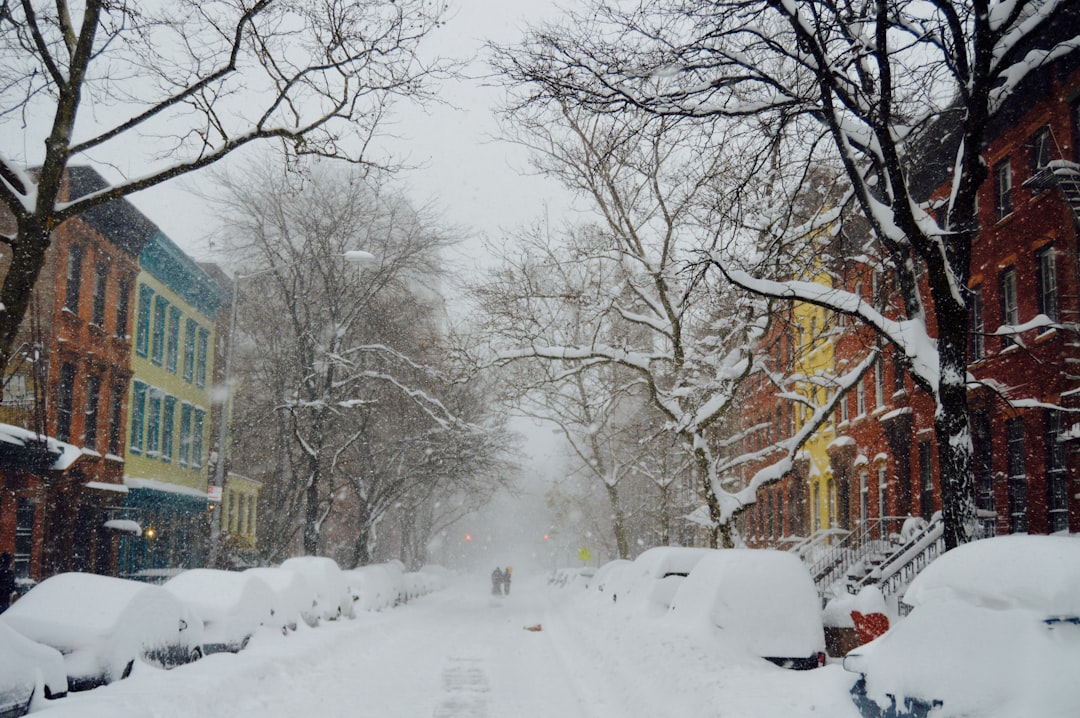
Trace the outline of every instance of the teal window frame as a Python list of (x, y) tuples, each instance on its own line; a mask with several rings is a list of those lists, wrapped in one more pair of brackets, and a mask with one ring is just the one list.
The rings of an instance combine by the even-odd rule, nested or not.
[(196, 335), (199, 328), (197, 322), (191, 318), (187, 318), (185, 328), (185, 339), (183, 365), (183, 379), (190, 383), (194, 381)]
[(158, 389), (152, 389), (149, 393), (147, 404), (146, 439), (146, 455), (156, 457), (160, 454), (161, 424), (161, 416), (162, 394)]
[(129, 444), (129, 451), (138, 454), (143, 452), (145, 434), (144, 429), (147, 390), (148, 386), (142, 382), (136, 381), (133, 384), (131, 414), (131, 434)]
[(180, 309), (171, 305), (168, 309), (168, 317), (166, 351), (166, 369), (173, 374), (177, 373), (179, 346), (179, 338), (181, 314)]
[(200, 327), (198, 331), (197, 344), (196, 369), (196, 385), (201, 388), (206, 386), (209, 331)]
[(170, 304), (168, 300), (160, 295), (154, 297), (153, 320), (153, 329), (151, 343), (151, 361), (158, 366), (163, 364), (165, 349), (166, 325), (167, 311)]
[(185, 402), (181, 404), (180, 425), (180, 441), (178, 453), (178, 461), (180, 465), (185, 467), (189, 465), (190, 461), (192, 434), (192, 405)]
[(163, 412), (161, 424), (161, 452), (160, 456), (161, 460), (168, 463), (172, 461), (174, 453), (173, 440), (175, 417), (175, 409), (177, 401), (176, 397), (169, 395), (165, 395), (163, 403)]
[(205, 419), (205, 411), (198, 408), (194, 408), (193, 413), (193, 423), (191, 447), (192, 447), (190, 464), (192, 468), (198, 468), (202, 465), (203, 438)]
[(147, 357), (149, 353), (150, 341), (150, 329), (151, 307), (155, 293), (152, 288), (144, 284), (140, 283), (137, 315), (135, 349), (138, 356)]

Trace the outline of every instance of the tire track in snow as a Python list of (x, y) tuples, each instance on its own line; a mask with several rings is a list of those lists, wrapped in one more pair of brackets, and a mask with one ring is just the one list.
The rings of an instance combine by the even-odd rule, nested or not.
[(489, 704), (490, 684), (483, 660), (475, 657), (449, 656), (442, 672), (442, 688), (445, 695), (434, 711), (433, 718), (487, 718)]

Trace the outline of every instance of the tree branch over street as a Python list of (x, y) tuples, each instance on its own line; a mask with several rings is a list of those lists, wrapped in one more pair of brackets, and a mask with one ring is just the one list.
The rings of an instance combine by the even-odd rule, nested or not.
[[(936, 401), (935, 430), (940, 463), (947, 547), (967, 541), (975, 525), (971, 438), (967, 402), (968, 283), (971, 245), (980, 229), (975, 197), (988, 172), (982, 153), (989, 125), (1018, 86), (1048, 63), (1080, 48), (1080, 12), (1070, 0), (1021, 0), (1015, 3), (879, 0), (864, 3), (762, 0), (666, 0), (632, 7), (600, 2), (559, 27), (535, 28), (519, 47), (495, 49), (504, 75), (523, 88), (518, 103), (524, 108), (556, 98), (568, 106), (607, 115), (647, 113), (712, 121), (718, 125), (750, 127), (761, 136), (762, 150), (748, 157), (763, 157), (768, 147), (792, 170), (827, 165), (841, 168), (836, 201), (797, 222), (777, 216), (776, 208), (795, 207), (800, 186), (769, 174), (755, 178), (770, 201), (738, 205), (743, 231), (701, 248), (726, 275), (747, 290), (795, 302), (808, 301), (862, 321), (909, 360), (914, 378)], [(777, 247), (821, 234), (840, 238), (846, 232), (848, 242), (833, 245), (834, 260), (874, 267), (894, 290), (884, 315), (839, 282), (827, 291), (797, 274), (788, 278), (756, 274), (746, 261), (747, 247)], [(939, 186), (949, 187), (943, 197), (933, 193)]]
[[(394, 98), (429, 98), (427, 82), (445, 72), (439, 64), (425, 65), (416, 55), (417, 46), (441, 21), (441, 6), (424, 0), (317, 0), (309, 3), (280, 0), (186, 0), (157, 4), (89, 0), (84, 2), (4, 2), (0, 14), (0, 129), (11, 136), (24, 135), (28, 156), (22, 163), (0, 152), (0, 202), (13, 219), (12, 230), (1, 237), (9, 249), (0, 298), (0, 374), (6, 367), (53, 229), (67, 218), (211, 165), (237, 150), (257, 142), (275, 141), (289, 156), (320, 156), (369, 165), (378, 163), (366, 150)], [(64, 173), (74, 163), (113, 163), (130, 166), (133, 154), (140, 169), (111, 187), (76, 198), (64, 197)], [(48, 129), (41, 138), (34, 135), (45, 125)]]

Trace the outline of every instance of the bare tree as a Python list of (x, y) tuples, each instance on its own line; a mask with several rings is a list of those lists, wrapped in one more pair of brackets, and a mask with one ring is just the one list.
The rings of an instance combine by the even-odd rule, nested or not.
[[(753, 273), (729, 254), (717, 252), (710, 258), (728, 278), (747, 289), (767, 296), (814, 303), (861, 321), (907, 357), (913, 378), (936, 400), (935, 429), (940, 462), (947, 547), (965, 542), (975, 524), (971, 439), (967, 405), (968, 280), (971, 245), (979, 229), (975, 194), (988, 174), (982, 152), (988, 125), (1027, 77), (1080, 47), (1078, 4), (1069, 0), (1021, 0), (1011, 3), (942, 1), (925, 4), (880, 0), (866, 3), (670, 0), (624, 9), (603, 3), (558, 28), (537, 29), (523, 45), (499, 54), (501, 65), (511, 78), (528, 83), (524, 103), (553, 96), (604, 113), (627, 111), (745, 123), (760, 133), (765, 152), (746, 155), (751, 168), (770, 151), (803, 161), (804, 178), (823, 157), (843, 167), (845, 192), (838, 202), (801, 225), (760, 221), (754, 230), (778, 241), (834, 231), (848, 218), (857, 218), (898, 292), (896, 311), (881, 311), (841, 285), (827, 289), (798, 277), (783, 282)], [(928, 202), (935, 185), (948, 183), (951, 189), (938, 202)], [(776, 207), (795, 189), (772, 195)]]
[[(0, 203), (14, 219), (13, 230), (0, 236), (8, 261), (0, 294), (0, 374), (4, 373), (53, 229), (67, 219), (95, 207), (215, 163), (235, 150), (259, 141), (274, 140), (291, 156), (315, 155), (369, 163), (367, 148), (395, 96), (424, 97), (425, 80), (434, 73), (416, 57), (417, 44), (439, 23), (441, 10), (424, 0), (316, 0), (308, 3), (280, 0), (180, 0), (158, 4), (88, 0), (84, 2), (28, 0), (0, 3), (0, 127), (8, 138), (22, 137), (44, 145), (25, 160), (38, 166), (31, 172), (0, 150)], [(134, 152), (141, 168), (119, 184), (77, 198), (64, 196), (64, 172), (74, 162), (129, 162)], [(47, 138), (34, 136), (41, 126), (47, 126)]]
[[(340, 503), (349, 506), (355, 520), (346, 523), (358, 547), (359, 560), (366, 559), (369, 530), (413, 485), (428, 481), (447, 485), (447, 471), (472, 457), (478, 471), (492, 446), (484, 412), (474, 403), (469, 419), (455, 412), (468, 406), (450, 368), (430, 360), (441, 355), (437, 297), (431, 290), (441, 271), (437, 252), (449, 242), (431, 219), (391, 192), (380, 192), (354, 174), (334, 173), (323, 167), (299, 177), (269, 168), (236, 178), (219, 178), (229, 191), (216, 200), (229, 242), (249, 277), (241, 285), (239, 334), (247, 351), (239, 374), (247, 380), (239, 395), (240, 415), (234, 429), (245, 464), (267, 468), (275, 486), (266, 496), (278, 503), (259, 513), (279, 523), (270, 552), (282, 550), (299, 529), (306, 554), (325, 551), (324, 527)], [(377, 264), (361, 273), (341, 259), (346, 251), (361, 248), (376, 256)]]

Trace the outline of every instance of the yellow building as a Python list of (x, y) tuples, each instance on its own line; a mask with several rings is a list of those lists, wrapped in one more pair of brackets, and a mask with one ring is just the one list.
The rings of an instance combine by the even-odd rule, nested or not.
[[(795, 370), (809, 378), (817, 376), (825, 380), (820, 385), (808, 380), (800, 383), (799, 390), (815, 406), (824, 406), (830, 398), (830, 390), (825, 384), (834, 372), (835, 363), (834, 342), (832, 331), (835, 327), (827, 310), (812, 304), (796, 303), (793, 308), (799, 349), (795, 357)], [(836, 437), (834, 420), (831, 416), (803, 446), (803, 458), (809, 462), (807, 474), (811, 532), (819, 529), (834, 528), (837, 519), (836, 492), (828, 449)], [(831, 287), (830, 278), (823, 272), (817, 274), (812, 281)], [(801, 427), (810, 416), (810, 410), (806, 410), (796, 423)]]
[(207, 491), (210, 418), (216, 319), (226, 299), (225, 290), (162, 233), (158, 232), (141, 252), (137, 283), (127, 446), (124, 480), (128, 490), (124, 511), (144, 528), (141, 539), (129, 539), (121, 557), (121, 573), (135, 574), (203, 565), (207, 546), (209, 508)]

